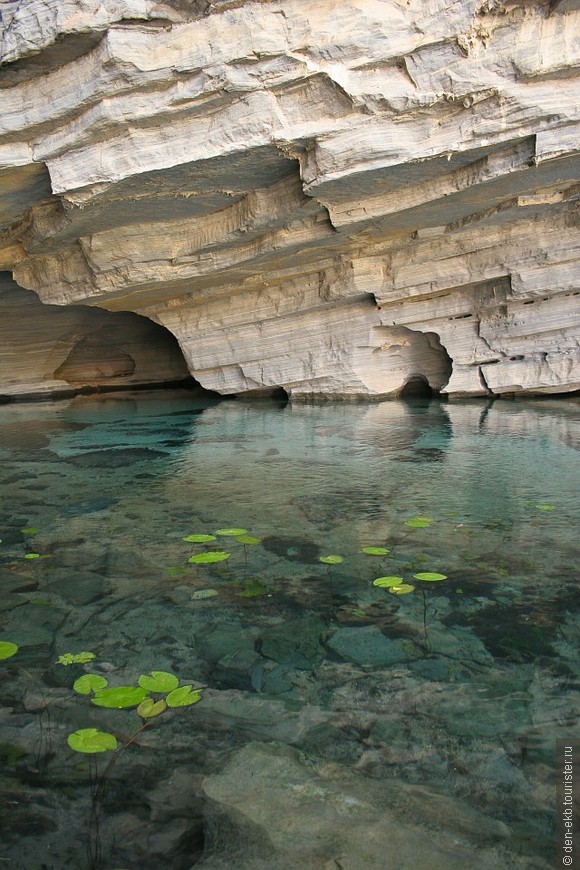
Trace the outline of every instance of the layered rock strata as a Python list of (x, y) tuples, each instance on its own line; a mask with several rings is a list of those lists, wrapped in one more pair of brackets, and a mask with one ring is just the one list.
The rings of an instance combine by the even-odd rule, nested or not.
[[(119, 0), (60, 4), (53, 0), (13, 0), (2, 6), (0, 95), (0, 268), (47, 306), (139, 314), (171, 331), (178, 341), (189, 372), (204, 386), (224, 394), (260, 394), (282, 387), (292, 397), (390, 397), (417, 383), (452, 396), (571, 392), (580, 388), (578, 253), (580, 4), (575, 0), (501, 3), (491, 0), (345, 0), (234, 2)], [(81, 336), (69, 365), (98, 381), (100, 364), (123, 370), (122, 319), (116, 341), (101, 362), (96, 347)], [(67, 368), (33, 364), (25, 382), (56, 390)], [(26, 316), (10, 327), (26, 341)], [(2, 366), (0, 392), (9, 378), (7, 363)]]

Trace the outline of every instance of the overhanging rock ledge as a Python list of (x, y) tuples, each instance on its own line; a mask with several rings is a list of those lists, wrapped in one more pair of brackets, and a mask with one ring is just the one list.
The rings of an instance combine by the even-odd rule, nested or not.
[[(282, 387), (291, 398), (376, 398), (399, 395), (412, 384), (453, 396), (567, 393), (580, 389), (579, 187), (579, 116), (580, 0), (283, 0), (216, 0), (92, 0), (63, 4), (58, 0), (9, 0), (0, 8), (0, 359), (0, 395), (50, 394), (72, 383), (166, 382), (189, 372), (203, 387), (224, 394), (261, 395)], [(98, 340), (110, 328), (114, 346)], [(167, 329), (180, 345), (170, 350)]]

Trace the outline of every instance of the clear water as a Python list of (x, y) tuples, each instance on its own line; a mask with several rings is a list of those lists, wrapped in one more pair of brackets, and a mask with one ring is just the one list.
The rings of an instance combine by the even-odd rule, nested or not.
[[(204, 404), (185, 393), (156, 393), (0, 407), (0, 639), (19, 643), (19, 653), (0, 662), (0, 862), (12, 868), (289, 868), (547, 868), (555, 865), (555, 739), (579, 737), (580, 406), (577, 399), (485, 403), (391, 402), (369, 405)], [(173, 672), (183, 684), (204, 687), (201, 702), (167, 710), (136, 735), (142, 721), (134, 710), (102, 709), (71, 687), (84, 672), (105, 675), (111, 685), (128, 685), (152, 670)], [(67, 735), (88, 726), (107, 731), (128, 745), (105, 770), (112, 753), (84, 756), (69, 749)], [(187, 543), (183, 536), (241, 526), (261, 542), (246, 545), (224, 536), (209, 544)], [(415, 589), (400, 595), (372, 584), (375, 577), (397, 575)], [(227, 561), (199, 566), (188, 561), (192, 554), (214, 549), (230, 551)], [(58, 665), (58, 656), (92, 650), (97, 658), (86, 664)], [(431, 583), (412, 578), (418, 572), (438, 572), (448, 579)], [(91, 794), (104, 782), (102, 800), (91, 815)], [(361, 552), (368, 545), (388, 547), (384, 557)], [(339, 554), (344, 561), (327, 566), (319, 557)]]

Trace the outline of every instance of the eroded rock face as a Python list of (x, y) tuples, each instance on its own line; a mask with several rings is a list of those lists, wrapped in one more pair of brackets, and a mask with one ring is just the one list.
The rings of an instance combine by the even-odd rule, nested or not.
[[(578, 1), (439, 0), (232, 2), (124, 0), (64, 5), (53, 0), (13, 0), (2, 7), (0, 90), (0, 267), (48, 306), (77, 306), (138, 313), (167, 328), (178, 339), (188, 370), (203, 386), (221, 393), (263, 393), (282, 386), (291, 397), (389, 397), (419, 384), (452, 396), (565, 392), (580, 389), (578, 254), (578, 75), (580, 12)], [(63, 376), (138, 378), (125, 349), (80, 336), (51, 372)]]

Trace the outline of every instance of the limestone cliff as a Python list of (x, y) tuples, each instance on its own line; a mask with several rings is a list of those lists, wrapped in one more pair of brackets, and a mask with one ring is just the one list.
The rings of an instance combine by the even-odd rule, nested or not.
[[(566, 392), (580, 389), (579, 220), (580, 0), (163, 0), (10, 0), (0, 6), (0, 269), (5, 270), (11, 303), (3, 305), (0, 393), (23, 394), (101, 377), (164, 380), (180, 370), (180, 359), (149, 361), (137, 377), (125, 312), (137, 313), (174, 333), (190, 373), (204, 386), (224, 394), (266, 392), (282, 386), (290, 396), (380, 397), (394, 395), (419, 380), (451, 396)], [(30, 314), (40, 317), (43, 302), (50, 315), (40, 356)], [(111, 346), (91, 339), (97, 327), (111, 331)], [(29, 364), (20, 372), (17, 361), (29, 342)], [(13, 282), (30, 292), (21, 307)]]

